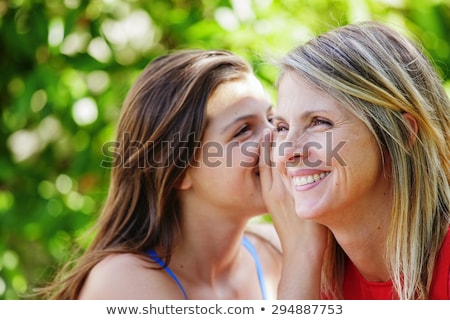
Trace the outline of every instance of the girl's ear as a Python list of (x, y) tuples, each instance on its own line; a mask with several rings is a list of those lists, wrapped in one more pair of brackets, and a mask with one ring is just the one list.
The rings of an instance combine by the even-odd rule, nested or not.
[(407, 123), (408, 123), (409, 137), (409, 146), (412, 146), (415, 142), (417, 137), (418, 131), (418, 126), (417, 121), (414, 116), (413, 117), (410, 113), (404, 112), (406, 113), (402, 113), (402, 116)]
[(184, 174), (179, 180), (176, 185), (175, 188), (179, 190), (187, 190), (191, 188), (192, 184), (192, 180), (190, 176), (190, 171), (191, 170), (187, 169)]

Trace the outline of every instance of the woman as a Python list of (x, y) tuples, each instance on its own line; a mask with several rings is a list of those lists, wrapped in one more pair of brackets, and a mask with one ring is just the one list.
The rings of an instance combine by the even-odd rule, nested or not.
[[(276, 299), (282, 264), (279, 241), (271, 225), (259, 226), (251, 223), (252, 231), (248, 230), (249, 219), (267, 212), (259, 175), (259, 145), (264, 129), (269, 129), (273, 111), (271, 103), (246, 61), (226, 51), (185, 50), (172, 53), (156, 59), (143, 71), (126, 98), (118, 126), (115, 156), (109, 192), (104, 209), (95, 228), (95, 237), (85, 253), (79, 258), (74, 268), (66, 268), (46, 291), (48, 298), (64, 299)], [(282, 218), (290, 223), (289, 214)]]
[(322, 285), (323, 298), (366, 299), (450, 299), (450, 245), (449, 224), (450, 196), (449, 177), (450, 103), (439, 76), (419, 49), (406, 37), (379, 23), (367, 22), (342, 27), (319, 36), (287, 54), (281, 62), (281, 72), (278, 87), (278, 107), (274, 122), (278, 148), (277, 161), (286, 185), (293, 195), (297, 216), (328, 226), (332, 234), (324, 259)]

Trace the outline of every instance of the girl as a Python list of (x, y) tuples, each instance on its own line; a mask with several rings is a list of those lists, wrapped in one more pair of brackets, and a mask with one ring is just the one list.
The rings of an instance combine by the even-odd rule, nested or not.
[[(226, 51), (187, 50), (176, 52), (156, 59), (143, 71), (126, 98), (117, 131), (117, 140), (109, 194), (103, 211), (97, 223), (95, 237), (85, 253), (77, 261), (75, 267), (63, 269), (52, 285), (46, 289), (47, 297), (58, 299), (276, 299), (282, 266), (282, 258), (279, 241), (271, 224), (247, 226), (250, 219), (267, 212), (261, 183), (259, 163), (260, 143), (264, 130), (271, 127), (272, 106), (260, 83), (245, 60)], [(292, 203), (270, 205), (290, 214), (280, 215), (280, 225), (295, 224)]]

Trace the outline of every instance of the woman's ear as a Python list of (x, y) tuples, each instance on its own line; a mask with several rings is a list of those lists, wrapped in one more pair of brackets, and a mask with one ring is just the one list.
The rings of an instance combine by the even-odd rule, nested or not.
[(190, 176), (190, 171), (188, 168), (183, 175), (176, 184), (175, 187), (178, 190), (187, 190), (191, 188), (192, 184), (192, 180)]
[(413, 117), (410, 113), (404, 112), (406, 113), (402, 113), (402, 115), (403, 119), (407, 122), (408, 126), (407, 128), (409, 132), (409, 144), (407, 145), (412, 146), (415, 142), (417, 137), (418, 131), (418, 126), (417, 121), (414, 116)]

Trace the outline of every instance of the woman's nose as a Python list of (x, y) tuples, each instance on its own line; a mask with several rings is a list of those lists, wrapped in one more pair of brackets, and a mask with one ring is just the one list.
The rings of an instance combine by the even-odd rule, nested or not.
[(294, 133), (290, 132), (282, 139), (275, 139), (276, 143), (275, 148), (276, 148), (275, 153), (277, 161), (283, 163), (285, 167), (292, 166), (297, 164), (303, 159), (304, 155), (304, 149), (303, 147), (304, 143), (304, 139), (300, 136), (296, 137)]

